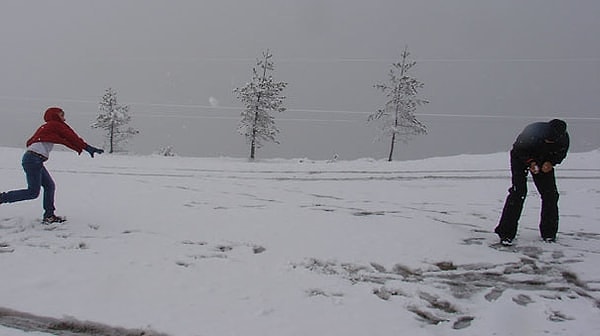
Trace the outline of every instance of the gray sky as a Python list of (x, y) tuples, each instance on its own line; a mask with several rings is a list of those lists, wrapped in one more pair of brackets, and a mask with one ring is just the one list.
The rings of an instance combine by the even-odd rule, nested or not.
[(44, 1), (2, 0), (0, 15), (0, 114), (4, 117), (0, 127), (0, 145), (19, 147), (39, 125), (44, 108), (55, 105), (65, 108), (68, 122), (90, 143), (101, 145), (101, 133), (88, 127), (98, 113), (97, 105), (107, 86), (118, 91), (120, 104), (130, 104), (135, 127), (142, 131), (129, 146), (135, 152), (145, 154), (169, 144), (181, 155), (246, 157), (250, 151), (243, 137), (236, 132), (242, 107), (231, 91), (251, 80), (251, 68), (266, 47), (275, 55), (275, 79), (288, 82), (286, 105), (289, 110), (276, 116), (280, 144), (267, 144), (257, 152), (258, 159), (271, 157), (327, 159), (338, 153), (341, 159), (386, 158), (390, 140), (377, 141), (377, 126), (366, 124), (367, 115), (381, 107), (385, 99), (372, 85), (386, 80), (391, 63), (396, 62), (405, 44), (418, 64), (411, 73), (426, 84), (421, 94), (432, 102), (418, 111), (419, 119), (429, 127), (429, 134), (397, 146), (395, 158), (401, 160), (443, 155), (507, 151), (520, 130), (530, 122), (560, 117), (568, 120), (574, 152), (600, 148), (599, 116), (600, 96), (600, 24), (600, 2), (596, 0), (505, 0), (501, 1), (461, 0), (319, 0), (162, 0), (62, 0)]

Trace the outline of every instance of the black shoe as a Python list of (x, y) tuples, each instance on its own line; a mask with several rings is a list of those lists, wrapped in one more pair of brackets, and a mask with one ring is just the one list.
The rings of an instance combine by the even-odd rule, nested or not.
[(501, 238), (501, 242), (500, 240), (501, 245), (506, 246), (512, 246), (513, 244), (513, 239), (509, 238)]
[(49, 215), (51, 216), (44, 217), (42, 221), (43, 224), (62, 223), (66, 221), (66, 217), (64, 217), (53, 215)]
[(556, 238), (553, 238), (549, 237), (547, 238), (543, 238), (543, 241), (547, 243), (554, 243), (556, 242)]

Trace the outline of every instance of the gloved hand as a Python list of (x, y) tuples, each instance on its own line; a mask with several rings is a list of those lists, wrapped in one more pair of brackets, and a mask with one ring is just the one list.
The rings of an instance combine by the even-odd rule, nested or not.
[(541, 171), (544, 173), (548, 173), (553, 170), (553, 166), (551, 162), (545, 161), (547, 162), (544, 162), (541, 168)]
[(88, 152), (93, 159), (95, 153), (101, 154), (105, 151), (104, 150), (93, 147), (94, 146), (87, 145), (85, 149), (84, 150)]
[(532, 174), (538, 174), (540, 171), (540, 169), (537, 163), (538, 162), (532, 161), (530, 163), (529, 169)]

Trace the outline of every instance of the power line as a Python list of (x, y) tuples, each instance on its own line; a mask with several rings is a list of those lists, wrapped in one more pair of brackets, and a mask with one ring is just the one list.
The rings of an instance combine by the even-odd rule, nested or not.
[[(600, 121), (600, 117), (579, 117), (549, 116), (539, 116), (529, 115), (513, 116), (507, 115), (503, 116), (495, 115), (485, 115), (451, 114), (418, 113), (417, 112), (417, 117), (453, 118), (486, 119), (509, 119), (518, 120), (563, 118), (568, 120), (587, 121)], [(240, 117), (215, 116), (199, 115), (166, 114), (139, 114), (135, 117), (150, 118), (185, 119), (213, 119), (234, 120), (238, 120)], [(282, 121), (315, 122), (366, 122), (368, 119), (329, 119), (307, 118), (288, 118), (283, 115), (276, 119)], [(333, 113), (356, 114), (367, 116), (371, 114), (370, 112), (342, 111), (330, 111), (322, 110), (323, 113)], [(300, 112), (305, 110), (297, 109), (289, 109), (288, 112)]]
[[(415, 58), (414, 61), (419, 62), (437, 62), (441, 63), (466, 62), (482, 63), (480, 62), (499, 63), (528, 62), (571, 62), (575, 63), (588, 62), (600, 62), (600, 57), (518, 57), (496, 58), (458, 58)], [(222, 62), (226, 63), (249, 62), (255, 63), (256, 58), (248, 57), (198, 57), (176, 58), (165, 58), (138, 57), (134, 58), (127, 58), (95, 60), (105, 62), (171, 62), (182, 63), (205, 62)], [(388, 58), (362, 57), (339, 57), (325, 58), (303, 57), (278, 57), (276, 63), (393, 63), (398, 61), (398, 59)]]
[(592, 62), (600, 62), (600, 57), (572, 57), (570, 58), (446, 58), (417, 59), (414, 61), (421, 62), (466, 62), (489, 63), (508, 63), (525, 62), (529, 63), (536, 62), (541, 62), (545, 63), (552, 62), (571, 62), (575, 63)]
[[(224, 106), (217, 106), (194, 104), (178, 104), (130, 102), (125, 105), (144, 107), (159, 107), (175, 109), (215, 110), (242, 111), (244, 107)], [(528, 119), (553, 118), (557, 116), (545, 116), (523, 115), (518, 116), (502, 115), (462, 114), (422, 113), (417, 113), (417, 116), (433, 117), (440, 118), (474, 118), (497, 119)], [(237, 119), (237, 117), (198, 115), (192, 115), (177, 113), (163, 113), (159, 114), (147, 113), (137, 114), (136, 117), (153, 118), (199, 119)], [(288, 108), (287, 112), (306, 113), (335, 114), (356, 115), (362, 115), (367, 116), (373, 113), (372, 111), (335, 110), (322, 109)], [(15, 97), (4, 96), (0, 96), (0, 100), (35, 101), (54, 101), (78, 103), (93, 104), (98, 104), (98, 102), (84, 99), (56, 98)], [(303, 118), (287, 119), (284, 117), (278, 119), (289, 121), (313, 121), (330, 122), (334, 121), (345, 122), (353, 122), (358, 120), (339, 119), (331, 120), (332, 119)], [(571, 117), (563, 116), (563, 118), (571, 120), (588, 121), (600, 121), (600, 117)]]

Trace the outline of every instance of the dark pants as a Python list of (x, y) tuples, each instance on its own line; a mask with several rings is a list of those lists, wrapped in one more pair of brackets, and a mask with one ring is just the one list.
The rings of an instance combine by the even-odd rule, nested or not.
[(44, 190), (43, 197), (44, 217), (54, 215), (55, 208), (54, 205), (55, 183), (43, 164), (45, 159), (29, 152), (27, 152), (23, 155), (22, 162), (22, 166), (25, 173), (28, 186), (27, 189), (8, 191), (2, 195), (2, 202), (11, 203), (26, 200), (36, 199), (39, 196), (42, 186)]
[[(495, 228), (495, 232), (502, 238), (507, 238), (514, 239), (517, 232), (518, 222), (522, 212), (523, 206), (527, 193), (527, 184), (528, 166), (515, 158), (511, 152), (511, 162), (512, 184), (508, 194), (498, 226)], [(534, 183), (541, 197), (542, 203), (539, 227), (542, 238), (551, 238), (555, 239), (558, 229), (559, 214), (558, 213), (558, 203), (559, 195), (556, 184), (554, 170), (553, 168), (550, 172), (544, 173), (532, 174)]]

